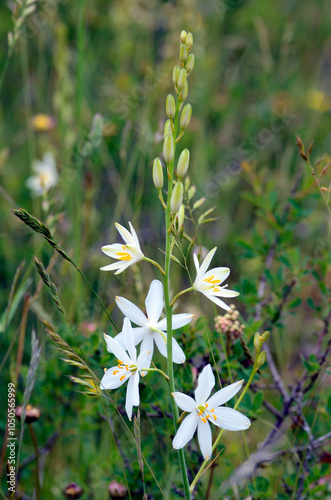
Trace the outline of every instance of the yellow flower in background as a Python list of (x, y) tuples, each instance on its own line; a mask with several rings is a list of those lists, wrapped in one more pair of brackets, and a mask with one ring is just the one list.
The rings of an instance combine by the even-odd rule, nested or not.
[(56, 120), (52, 117), (48, 115), (41, 113), (34, 116), (33, 117), (31, 121), (31, 125), (33, 129), (37, 132), (47, 132), (53, 129), (55, 129), (54, 128), (56, 124)]
[(331, 108), (331, 98), (323, 92), (315, 89), (312, 89), (307, 92), (306, 99), (306, 103), (307, 107), (316, 111), (323, 112), (328, 112)]

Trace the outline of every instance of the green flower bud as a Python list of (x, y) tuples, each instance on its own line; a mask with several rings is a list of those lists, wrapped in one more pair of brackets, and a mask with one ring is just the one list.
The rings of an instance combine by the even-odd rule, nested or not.
[(163, 146), (163, 156), (166, 163), (170, 163), (172, 160), (174, 156), (174, 140), (172, 135), (169, 134), (165, 136)]
[(187, 61), (188, 54), (188, 50), (186, 44), (182, 43), (180, 46), (180, 54), (179, 56), (181, 63), (185, 63), (186, 59)]
[(169, 119), (165, 122), (164, 129), (164, 137), (168, 135), (172, 135), (173, 132), (172, 127), (171, 120)]
[(189, 55), (186, 62), (186, 69), (188, 74), (193, 70), (195, 62), (195, 57), (193, 53)]
[(206, 199), (205, 197), (204, 197), (200, 199), (195, 202), (193, 206), (193, 209), (196, 209), (200, 207), (205, 203)]
[(257, 351), (260, 351), (262, 346), (263, 341), (262, 343), (261, 339), (260, 334), (257, 332), (254, 337), (254, 345)]
[(187, 172), (189, 164), (190, 157), (190, 153), (188, 149), (186, 147), (182, 152), (179, 158), (177, 166), (177, 173), (178, 177), (184, 177)]
[(185, 86), (183, 90), (181, 91), (180, 96), (181, 101), (183, 101), (187, 98), (188, 92), (188, 84), (187, 79), (185, 85)]
[(168, 94), (167, 98), (166, 99), (166, 113), (168, 117), (168, 118), (172, 118), (175, 116), (176, 106), (174, 97), (172, 94)]
[(196, 192), (196, 188), (194, 185), (190, 187), (188, 191), (188, 196), (189, 200), (193, 198)]
[(178, 81), (181, 69), (180, 68), (177, 64), (174, 68), (172, 78), (174, 86), (177, 87), (178, 85)]
[(192, 108), (191, 104), (186, 104), (183, 109), (180, 119), (180, 125), (181, 129), (186, 129), (188, 126), (190, 122), (192, 113)]
[(259, 355), (257, 361), (257, 365), (256, 370), (257, 370), (265, 363), (266, 359), (266, 351), (262, 351)]
[(185, 213), (185, 209), (183, 204), (182, 204), (177, 214), (177, 231), (180, 232), (183, 227), (184, 223)]
[(178, 81), (177, 85), (180, 90), (183, 90), (185, 86), (186, 81), (187, 73), (185, 68), (182, 68), (180, 71), (178, 79)]
[(185, 43), (187, 34), (188, 33), (184, 30), (182, 30), (180, 36), (181, 39), (183, 43)]
[(183, 185), (181, 182), (177, 182), (174, 187), (172, 193), (170, 201), (170, 206), (171, 212), (176, 213), (178, 212), (182, 204), (183, 196)]
[(187, 192), (189, 190), (190, 184), (191, 181), (189, 176), (188, 175), (185, 179), (184, 188), (185, 186), (185, 192)]
[(261, 338), (262, 342), (263, 342), (267, 341), (270, 335), (270, 332), (269, 331), (265, 331), (262, 335)]
[(157, 189), (162, 189), (163, 185), (163, 170), (161, 162), (159, 158), (155, 158), (153, 165), (153, 180), (154, 184)]
[(190, 49), (192, 47), (193, 43), (193, 36), (191, 32), (190, 32), (186, 34), (185, 41), (186, 44), (188, 49)]

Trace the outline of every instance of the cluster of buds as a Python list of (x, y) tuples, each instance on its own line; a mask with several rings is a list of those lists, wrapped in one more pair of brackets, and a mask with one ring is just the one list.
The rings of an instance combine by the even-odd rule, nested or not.
[[(193, 69), (195, 60), (195, 55), (189, 52), (193, 45), (193, 35), (183, 30), (181, 33), (181, 41), (179, 55), (179, 65), (174, 66), (173, 75), (173, 81), (176, 97), (172, 93), (167, 96), (165, 105), (167, 118), (164, 127), (163, 158), (167, 168), (168, 178), (173, 180), (174, 168), (174, 161), (176, 145), (184, 133), (190, 122), (192, 113), (192, 107), (190, 103), (184, 104), (188, 94), (188, 76)], [(190, 154), (188, 149), (184, 149), (181, 153), (178, 160), (176, 171), (177, 179), (173, 181), (173, 185), (171, 190), (170, 205), (171, 212), (176, 220), (177, 229), (182, 228), (185, 215), (185, 210), (183, 204), (184, 189), (183, 180), (188, 170), (189, 166)], [(159, 192), (159, 197), (165, 209), (166, 207), (162, 195), (162, 190), (164, 182), (163, 175), (163, 168), (160, 158), (155, 158), (153, 165), (153, 181), (155, 186)]]
[(258, 332), (255, 334), (254, 339), (254, 345), (256, 349), (257, 362), (256, 363), (256, 370), (257, 370), (265, 363), (266, 359), (266, 351), (261, 351), (263, 344), (263, 343), (267, 341), (270, 335), (270, 331), (265, 331), (262, 335)]
[(226, 334), (228, 338), (237, 338), (241, 337), (245, 329), (245, 325), (240, 323), (238, 319), (240, 314), (233, 304), (230, 305), (231, 310), (224, 315), (219, 315), (215, 317), (215, 328), (218, 333)]

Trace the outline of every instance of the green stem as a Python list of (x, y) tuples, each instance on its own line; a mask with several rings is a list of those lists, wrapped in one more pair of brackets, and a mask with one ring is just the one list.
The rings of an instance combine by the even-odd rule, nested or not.
[(162, 275), (166, 274), (165, 273), (161, 266), (155, 261), (146, 257), (144, 257), (144, 260), (150, 263), (155, 266), (161, 271)]
[(10, 60), (11, 58), (11, 54), (8, 53), (6, 58), (4, 66), (1, 74), (0, 81), (0, 90), (1, 90), (6, 74), (8, 69)]
[[(257, 353), (253, 368), (249, 379), (245, 387), (237, 401), (234, 407), (234, 410), (236, 410), (246, 393), (251, 384), (255, 374), (257, 370), (257, 365), (258, 353)], [(192, 493), (199, 479), (203, 473), (209, 461), (210, 460), (205, 460), (201, 466), (197, 474), (192, 482), (190, 486), (190, 492)], [(222, 429), (216, 439), (214, 443), (212, 448), (212, 452), (214, 452), (219, 443), (222, 436), (224, 432), (224, 429)]]
[[(165, 303), (167, 323), (167, 366), (169, 378), (169, 387), (171, 393), (175, 392), (174, 374), (172, 356), (172, 307), (170, 303), (170, 296), (169, 283), (170, 273), (171, 251), (171, 233), (168, 231), (171, 226), (171, 218), (170, 201), (173, 187), (174, 167), (174, 159), (166, 166), (169, 172), (168, 185), (168, 191), (166, 213), (165, 221), (166, 225), (166, 240), (164, 276), (164, 287)], [(190, 500), (191, 498), (184, 451), (181, 448), (178, 453), (186, 500)], [(178, 408), (173, 398), (171, 396), (171, 403), (173, 419), (175, 431), (177, 431), (177, 422), (179, 419), (179, 413)], [(173, 134), (174, 142), (176, 139), (179, 113), (181, 102), (177, 98), (176, 111), (174, 119), (174, 129)]]
[(28, 426), (32, 440), (34, 445), (36, 458), (36, 477), (35, 481), (36, 485), (36, 500), (40, 500), (40, 488), (39, 467), (39, 450), (38, 445), (37, 438), (32, 425), (33, 424), (29, 423)]
[(169, 377), (161, 370), (156, 368), (141, 368), (140, 371), (143, 372), (157, 372), (161, 374), (167, 381), (169, 381)]
[(175, 296), (171, 302), (170, 306), (173, 307), (173, 306), (178, 298), (184, 294), (188, 292), (193, 290), (193, 287), (189, 287), (191, 288), (188, 288), (180, 292)]

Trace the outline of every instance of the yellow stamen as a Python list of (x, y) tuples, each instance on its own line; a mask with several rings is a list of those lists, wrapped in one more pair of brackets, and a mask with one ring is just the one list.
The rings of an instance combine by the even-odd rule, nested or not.
[(217, 418), (215, 414), (214, 413), (213, 417), (216, 422)]
[(209, 417), (210, 419), (210, 415), (206, 415), (205, 419), (206, 417), (206, 421)]
[(213, 280), (214, 279), (214, 275), (210, 276), (210, 277), (203, 280), (204, 281), (208, 283), (217, 285), (218, 284), (220, 280), (219, 279)]
[(119, 252), (115, 254), (120, 257), (117, 258), (120, 260), (126, 261), (130, 261), (132, 258), (132, 257), (129, 253), (125, 252)]
[(205, 423), (207, 423), (207, 420), (205, 418), (201, 417), (201, 420)]
[(115, 375), (119, 373), (119, 371), (118, 370), (114, 370), (113, 373), (113, 375)]
[(123, 381), (126, 376), (126, 374), (125, 374), (120, 377), (120, 381)]

